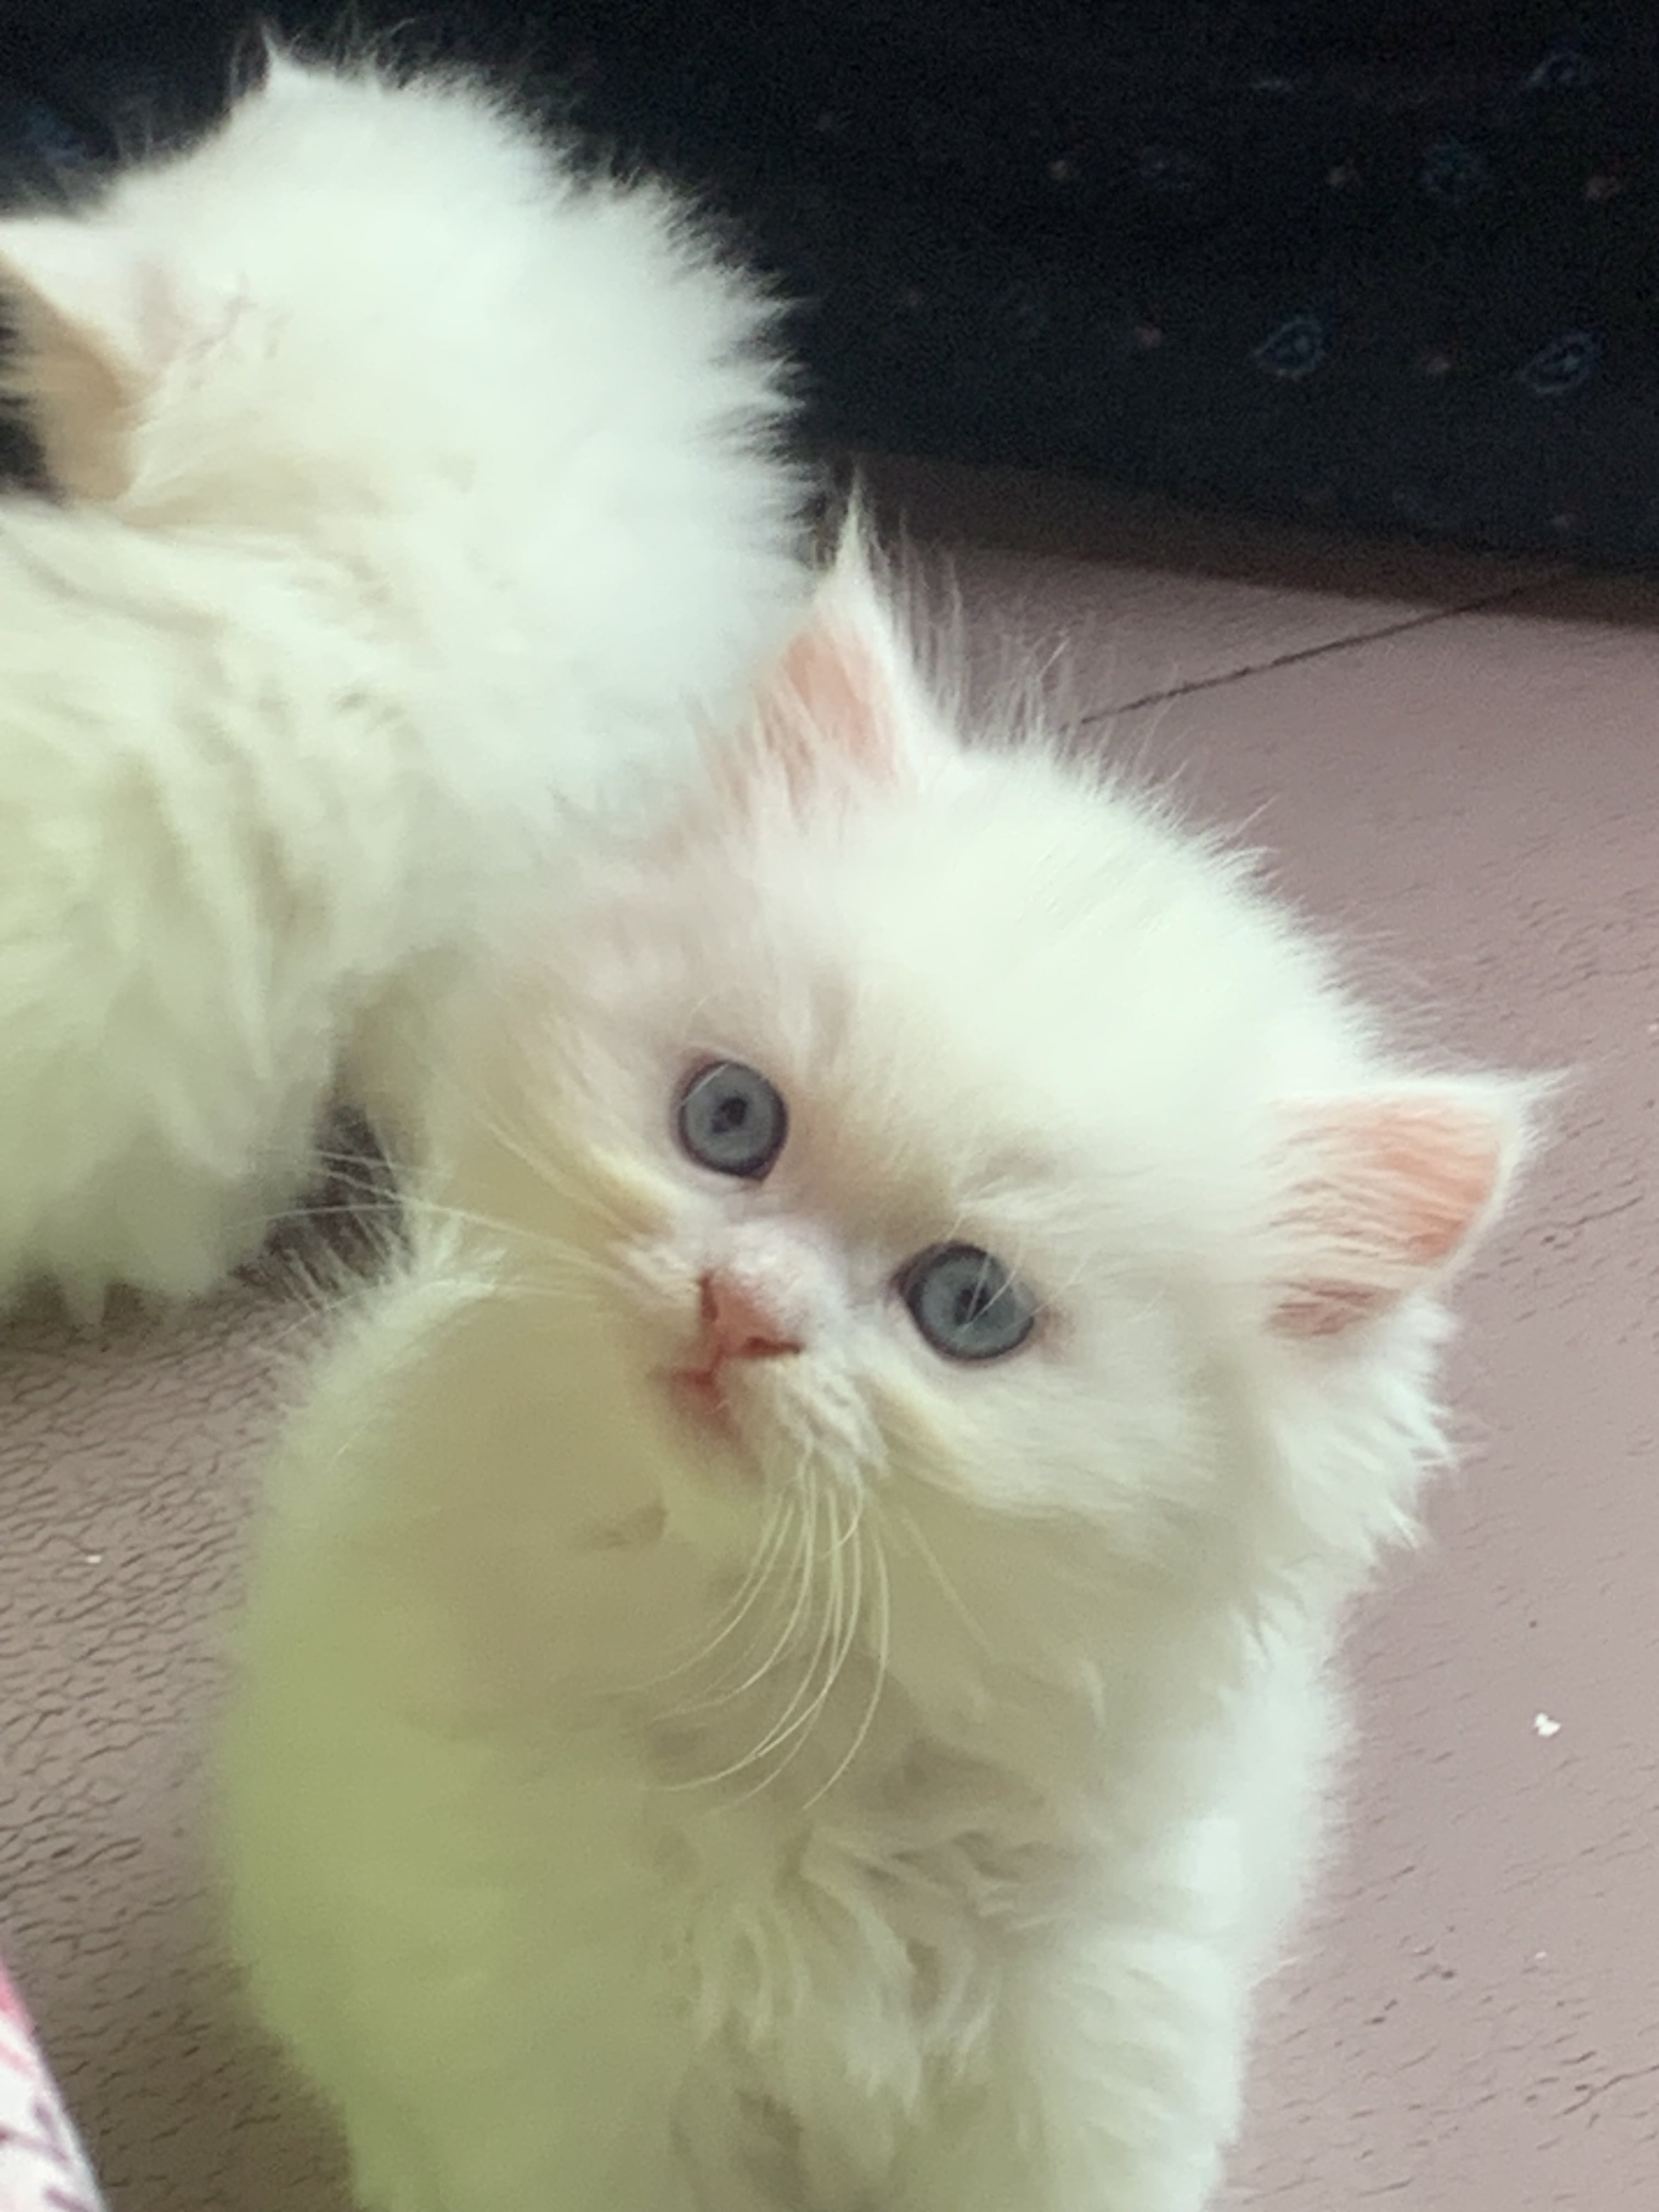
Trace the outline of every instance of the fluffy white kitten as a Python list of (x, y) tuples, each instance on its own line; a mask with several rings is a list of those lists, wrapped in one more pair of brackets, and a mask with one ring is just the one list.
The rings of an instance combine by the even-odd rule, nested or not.
[(417, 1115), (422, 1019), (450, 961), (546, 854), (565, 803), (610, 802), (689, 750), (687, 709), (729, 714), (799, 612), (794, 483), (770, 449), (784, 404), (764, 301), (658, 189), (579, 182), (498, 100), (464, 79), (301, 66), (282, 58), (204, 143), (125, 173), (88, 212), (0, 221), (0, 281), (22, 340), (13, 373), (65, 500), (0, 499), (0, 1291), (40, 1270), (90, 1296), (117, 1278), (173, 1294), (197, 1291), (242, 1252), (305, 1175), (318, 1113), (335, 1083), (399, 1121)]
[(226, 1838), (235, 1936), (259, 2008), (343, 2116), (364, 2205), (412, 2212), (1198, 2212), (1237, 2121), (1249, 1994), (1302, 1879), (1333, 1723), (1327, 1668), (1340, 1603), (1411, 1520), (1420, 1474), (1443, 1451), (1432, 1390), (1445, 1274), (1496, 1209), (1523, 1134), (1525, 1091), (1402, 1066), (1301, 933), (1231, 860), (1044, 745), (966, 749), (918, 676), (853, 535), (745, 738), (716, 761), (711, 791), (636, 850), (592, 851), (550, 938), (455, 1047), (451, 1118), (407, 1274), (370, 1297), (286, 1440), (257, 1567), (227, 1748)]

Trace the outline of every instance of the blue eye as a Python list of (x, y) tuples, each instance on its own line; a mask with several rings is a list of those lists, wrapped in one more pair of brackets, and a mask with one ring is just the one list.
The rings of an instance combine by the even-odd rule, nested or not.
[(680, 1141), (688, 1156), (714, 1172), (750, 1181), (764, 1177), (782, 1152), (787, 1134), (788, 1115), (783, 1099), (771, 1084), (755, 1070), (738, 1062), (720, 1062), (702, 1069), (681, 1090), (675, 1124)]
[(1031, 1334), (1037, 1316), (1036, 1304), (994, 1256), (978, 1248), (961, 1243), (931, 1247), (909, 1261), (898, 1275), (896, 1286), (922, 1336), (941, 1355), (957, 1361), (975, 1362), (1003, 1358), (1019, 1348)]

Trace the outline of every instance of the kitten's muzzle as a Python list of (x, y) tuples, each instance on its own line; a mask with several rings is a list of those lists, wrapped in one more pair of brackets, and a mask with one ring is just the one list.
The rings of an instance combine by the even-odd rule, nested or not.
[(714, 1269), (700, 1280), (698, 1337), (692, 1359), (669, 1375), (671, 1393), (679, 1406), (703, 1425), (730, 1434), (730, 1415), (725, 1391), (726, 1371), (732, 1362), (775, 1358), (800, 1352), (802, 1346), (788, 1334), (759, 1290), (727, 1269)]

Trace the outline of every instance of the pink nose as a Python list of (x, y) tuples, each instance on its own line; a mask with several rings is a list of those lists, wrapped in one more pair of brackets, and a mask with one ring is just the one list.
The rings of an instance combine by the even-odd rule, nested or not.
[(711, 1365), (729, 1358), (763, 1358), (799, 1352), (801, 1346), (788, 1335), (759, 1294), (744, 1284), (719, 1269), (704, 1275), (701, 1282), (701, 1312), (703, 1351)]

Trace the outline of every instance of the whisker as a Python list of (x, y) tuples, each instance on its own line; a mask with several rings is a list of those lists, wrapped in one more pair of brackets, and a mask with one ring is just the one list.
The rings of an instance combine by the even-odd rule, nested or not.
[[(838, 1632), (838, 1616), (834, 1610), (836, 1583), (833, 1566), (825, 1594), (824, 1617), (797, 1686), (763, 1736), (739, 1758), (693, 1786), (709, 1786), (732, 1779), (765, 1761), (770, 1754), (811, 1727), (821, 1710), (822, 1694), (815, 1687), (819, 1668)], [(838, 1532), (832, 1500), (816, 1482), (810, 1485), (808, 1510), (802, 1516), (805, 1567), (801, 1601), (808, 1600), (819, 1588), (817, 1540), (820, 1514), (831, 1523), (832, 1534)], [(805, 1602), (798, 1602), (789, 1629), (755, 1680), (769, 1671), (782, 1651), (797, 1640), (795, 1632), (806, 1609)], [(770, 1784), (794, 1755), (793, 1751), (733, 1802), (741, 1802)]]
[[(750, 1680), (757, 1685), (781, 1655), (800, 1641), (799, 1632), (811, 1616), (823, 1582), (819, 1567), (819, 1524), (823, 1494), (815, 1484), (808, 1484), (808, 1508), (802, 1516), (805, 1540), (804, 1549), (805, 1572), (800, 1596), (792, 1615), (787, 1632), (766, 1668)], [(781, 1728), (785, 1728), (810, 1688), (823, 1641), (823, 1629), (820, 1626), (802, 1681), (744, 1762), (749, 1763), (769, 1749)]]
[(588, 1213), (613, 1226), (620, 1225), (620, 1218), (615, 1208), (605, 1206), (602, 1194), (588, 1184), (579, 1183), (544, 1152), (532, 1148), (531, 1138), (516, 1134), (501, 1120), (500, 1115), (480, 1103), (477, 1108), (480, 1126), (492, 1140), (500, 1145), (531, 1176), (554, 1194), (574, 1200)]
[[(738, 1767), (762, 1764), (769, 1754), (788, 1746), (783, 1756), (735, 1802), (743, 1802), (774, 1784), (803, 1749), (833, 1690), (836, 1652), (842, 1638), (844, 1595), (844, 1569), (833, 1495), (824, 1495), (825, 1516), (837, 1533), (830, 1550), (830, 1571), (825, 1591), (823, 1623), (797, 1689), (769, 1731)], [(817, 1685), (818, 1668), (828, 1661), (822, 1686)]]
[[(800, 1570), (798, 1581), (797, 1595), (788, 1619), (766, 1656), (740, 1684), (705, 1705), (729, 1705), (767, 1679), (775, 1668), (781, 1655), (794, 1642), (801, 1622), (806, 1614), (815, 1585), (815, 1554), (816, 1510), (810, 1514), (799, 1512), (795, 1516), (799, 1528)], [(714, 1772), (668, 1784), (671, 1789), (680, 1790), (708, 1787), (741, 1773), (754, 1762), (758, 1749), (751, 1749), (726, 1767)]]
[[(364, 1180), (362, 1198), (328, 1202), (301, 1200), (295, 1206), (269, 1216), (270, 1225), (304, 1227), (308, 1223), (336, 1218), (354, 1218), (369, 1222), (377, 1215), (400, 1220), (422, 1219), (471, 1228), (542, 1254), (556, 1254), (587, 1270), (623, 1283), (625, 1276), (601, 1257), (543, 1230), (462, 1206), (418, 1194), (393, 1195), (373, 1181)], [(336, 1182), (346, 1182), (344, 1176), (336, 1175)]]
[(886, 1681), (890, 1656), (891, 1607), (890, 1577), (879, 1531), (870, 1532), (876, 1570), (877, 1613), (878, 1627), (872, 1688), (858, 1728), (846, 1752), (829, 1778), (807, 1801), (806, 1810), (832, 1791), (851, 1767), (870, 1737)]
[[(830, 1553), (831, 1577), (824, 1631), (810, 1663), (802, 1691), (808, 1689), (827, 1646), (829, 1656), (823, 1682), (799, 1717), (761, 1747), (762, 1751), (773, 1749), (790, 1736), (795, 1738), (787, 1753), (748, 1796), (772, 1784), (803, 1751), (830, 1704), (855, 1644), (862, 1620), (863, 1604), (862, 1544), (858, 1542), (863, 1515), (863, 1498), (857, 1499), (845, 1531), (838, 1528)], [(852, 1541), (853, 1577), (849, 1592), (845, 1562), (848, 1542)], [(833, 1525), (838, 1522), (832, 1492), (826, 1507)]]
[(908, 1538), (917, 1556), (945, 1600), (982, 1650), (989, 1656), (992, 1649), (985, 1633), (945, 1572), (911, 1511), (901, 1505), (890, 1505), (889, 1510)]
[[(714, 1632), (704, 1644), (675, 1666), (633, 1686), (638, 1692), (661, 1686), (683, 1677), (711, 1657), (718, 1648), (738, 1630), (760, 1598), (771, 1570), (782, 1551), (793, 1510), (787, 1499), (780, 1499), (768, 1511), (755, 1552), (739, 1588), (723, 1615), (718, 1616)], [(676, 1717), (728, 1700), (721, 1696), (674, 1708)]]

